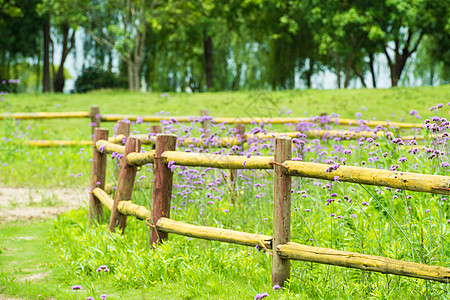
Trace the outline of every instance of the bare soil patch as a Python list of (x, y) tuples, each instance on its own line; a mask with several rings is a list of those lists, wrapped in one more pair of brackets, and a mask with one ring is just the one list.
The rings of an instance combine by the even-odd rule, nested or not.
[(17, 188), (0, 187), (0, 223), (24, 219), (44, 219), (54, 217), (63, 212), (80, 207), (87, 203), (89, 196), (87, 189), (54, 188), (56, 189)]

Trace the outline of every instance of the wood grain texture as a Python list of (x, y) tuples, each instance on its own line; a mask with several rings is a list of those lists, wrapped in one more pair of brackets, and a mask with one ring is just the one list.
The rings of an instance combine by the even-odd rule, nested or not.
[[(273, 241), (274, 245), (284, 244), (290, 241), (291, 225), (291, 177), (285, 174), (284, 174), (282, 166), (276, 164), (274, 165), (273, 198)], [(290, 264), (289, 260), (284, 259), (275, 252), (272, 258), (272, 284), (277, 285), (284, 286), (285, 281), (290, 278)], [(291, 139), (288, 137), (278, 137), (275, 141), (275, 162), (281, 163), (291, 158)]]
[[(94, 148), (93, 155), (92, 167), (91, 178), (91, 182), (90, 189), (91, 191), (97, 187), (104, 189), (105, 185), (106, 174), (107, 160), (107, 153), (101, 152), (95, 149)], [(95, 195), (91, 193), (90, 197), (89, 206), (89, 212), (88, 217), (91, 224), (94, 220), (100, 222), (103, 216), (103, 209), (100, 201)], [(95, 128), (94, 137), (94, 143), (100, 140), (104, 140), (108, 139), (108, 129)]]
[(185, 223), (165, 218), (160, 218), (156, 224), (157, 229), (161, 231), (202, 239), (218, 241), (249, 246), (254, 247), (261, 242), (266, 245), (267, 248), (271, 248), (272, 237), (258, 234), (254, 234), (219, 228), (204, 226), (199, 226)]
[(121, 167), (119, 175), (117, 188), (114, 199), (114, 204), (112, 209), (110, 218), (109, 227), (110, 231), (114, 232), (118, 225), (122, 233), (124, 232), (126, 225), (126, 217), (118, 211), (117, 207), (119, 202), (125, 200), (130, 200), (131, 198), (136, 175), (137, 167), (127, 164), (126, 160), (126, 156), (130, 153), (135, 152), (139, 152), (141, 147), (140, 141), (135, 138), (128, 138), (125, 148), (125, 152), (122, 158), (120, 163)]
[[(151, 220), (154, 225), (162, 217), (170, 218), (170, 206), (172, 193), (173, 179), (173, 173), (168, 166), (162, 157), (163, 152), (170, 150), (175, 150), (177, 137), (175, 135), (163, 134), (159, 134), (156, 138), (156, 145), (154, 157), (153, 170), (152, 202), (151, 211)], [(161, 243), (168, 238), (168, 233), (157, 230), (155, 228), (151, 228), (150, 232), (149, 241), (150, 245)]]
[(407, 262), (384, 257), (370, 255), (324, 248), (315, 247), (292, 243), (276, 246), (276, 252), (282, 257), (286, 259), (299, 260), (339, 266), (377, 272), (426, 279), (446, 283), (450, 283), (450, 269), (438, 266), (433, 266), (421, 264), (413, 262)]
[(285, 166), (284, 170), (287, 175), (294, 176), (313, 178), (328, 180), (333, 180), (335, 176), (339, 176), (339, 181), (371, 185), (383, 186), (413, 191), (449, 195), (450, 193), (450, 176), (433, 175), (385, 170), (370, 168), (340, 165), (336, 170), (326, 172), (330, 165), (297, 161), (286, 161), (282, 164)]

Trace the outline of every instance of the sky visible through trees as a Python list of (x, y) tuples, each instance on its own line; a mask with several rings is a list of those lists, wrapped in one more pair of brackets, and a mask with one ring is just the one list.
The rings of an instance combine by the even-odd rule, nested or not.
[[(328, 1), (311, 0), (306, 1), (234, 0), (224, 2), (218, 1), (96, 0), (0, 0), (0, 36), (3, 46), (0, 52), (0, 79), (21, 79), (16, 91), (83, 91), (96, 88), (127, 88), (132, 91), (178, 91), (201, 92), (206, 91), (262, 89), (278, 90), (298, 88), (351, 88), (449, 84), (450, 77), (450, 1), (423, 0), (347, 1), (334, 0)], [(93, 73), (98, 80), (86, 86)], [(81, 77), (75, 85), (66, 79)]]

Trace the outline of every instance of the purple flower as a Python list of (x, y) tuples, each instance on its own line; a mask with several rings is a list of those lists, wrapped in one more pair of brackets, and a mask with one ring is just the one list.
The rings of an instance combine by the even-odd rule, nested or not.
[(351, 214), (351, 216), (350, 217), (354, 219), (358, 216), (355, 214)]
[(72, 290), (81, 290), (82, 288), (82, 286), (80, 285), (74, 285), (73, 287), (72, 285)]
[(108, 266), (106, 265), (101, 265), (99, 268), (103, 270), (106, 269), (108, 269)]
[(255, 295), (255, 299), (254, 297), (255, 300), (262, 299), (269, 296), (268, 293), (261, 293), (263, 294), (259, 294)]
[(449, 167), (450, 166), (448, 162), (442, 162), (440, 166), (444, 168), (445, 167)]
[(353, 152), (349, 149), (346, 149), (342, 152), (345, 154), (350, 154)]
[(430, 209), (426, 209), (426, 212), (430, 212)]
[(99, 297), (104, 300), (105, 299), (107, 298), (107, 295), (105, 294), (103, 294)]
[(278, 285), (274, 285), (273, 288), (275, 290), (279, 290), (282, 288)]
[(366, 206), (368, 206), (368, 203), (365, 201), (364, 200), (361, 204), (361, 205)]
[(91, 296), (90, 296), (86, 298), (84, 299), (86, 300), (93, 300), (95, 299)]
[(400, 157), (398, 160), (399, 163), (402, 163), (407, 161), (407, 158), (405, 157)]
[(99, 152), (102, 153), (103, 153), (105, 148), (106, 148), (106, 145), (101, 145), (99, 148)]

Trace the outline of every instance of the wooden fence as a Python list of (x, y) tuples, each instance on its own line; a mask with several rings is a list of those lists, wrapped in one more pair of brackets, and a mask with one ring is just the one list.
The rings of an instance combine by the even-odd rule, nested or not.
[[(446, 283), (450, 283), (450, 269), (437, 266), (433, 266), (358, 253), (310, 246), (290, 242), (291, 214), (291, 177), (296, 176), (329, 180), (339, 175), (339, 181), (385, 186), (407, 190), (450, 195), (450, 177), (402, 172), (393, 172), (375, 169), (346, 166), (341, 166), (335, 170), (327, 171), (328, 165), (295, 161), (291, 161), (291, 139), (287, 137), (277, 137), (275, 141), (275, 157), (267, 156), (227, 156), (174, 151), (176, 144), (176, 136), (160, 134), (156, 136), (156, 148), (151, 151), (140, 153), (141, 141), (134, 137), (128, 138), (124, 147), (108, 142), (108, 130), (96, 128), (94, 136), (95, 148), (93, 159), (89, 218), (91, 222), (95, 220), (100, 221), (103, 213), (103, 205), (111, 211), (109, 229), (114, 232), (117, 227), (123, 232), (125, 228), (127, 216), (133, 216), (146, 221), (151, 225), (149, 243), (153, 247), (167, 239), (169, 233), (204, 239), (251, 246), (260, 245), (265, 248), (273, 250), (272, 269), (272, 283), (282, 286), (290, 276), (290, 260), (299, 260), (391, 274), (420, 278)], [(206, 167), (226, 169), (274, 169), (273, 220), (273, 237), (212, 227), (192, 225), (170, 219), (170, 214), (173, 174), (168, 166), (169, 161), (176, 165)], [(153, 163), (152, 203), (150, 209), (132, 203), (131, 199), (137, 168), (148, 163)], [(120, 174), (114, 200), (105, 192), (106, 156), (114, 152), (122, 153)]]
[[(48, 112), (22, 113), (8, 113), (0, 114), (0, 120), (11, 118), (24, 120), (33, 119), (79, 118), (89, 118), (91, 121), (91, 125), (94, 129), (100, 127), (101, 122), (117, 122), (125, 118), (131, 121), (137, 121), (158, 123), (162, 121), (192, 122), (192, 121), (205, 119), (204, 117), (209, 115), (208, 110), (201, 110), (200, 116), (145, 116), (133, 115), (111, 114), (100, 114), (100, 110), (98, 106), (92, 106), (90, 111), (68, 112)], [(213, 117), (207, 118), (204, 123), (210, 122), (232, 124), (252, 124), (261, 122), (275, 124), (295, 124), (300, 122), (315, 123), (320, 123), (324, 122), (339, 125), (353, 126), (363, 124), (370, 127), (382, 126), (386, 128), (406, 129), (423, 128), (426, 126), (420, 123), (411, 123), (380, 121), (342, 118), (323, 116), (310, 118), (302, 117), (276, 117), (272, 118), (260, 117), (241, 117), (243, 118)]]

